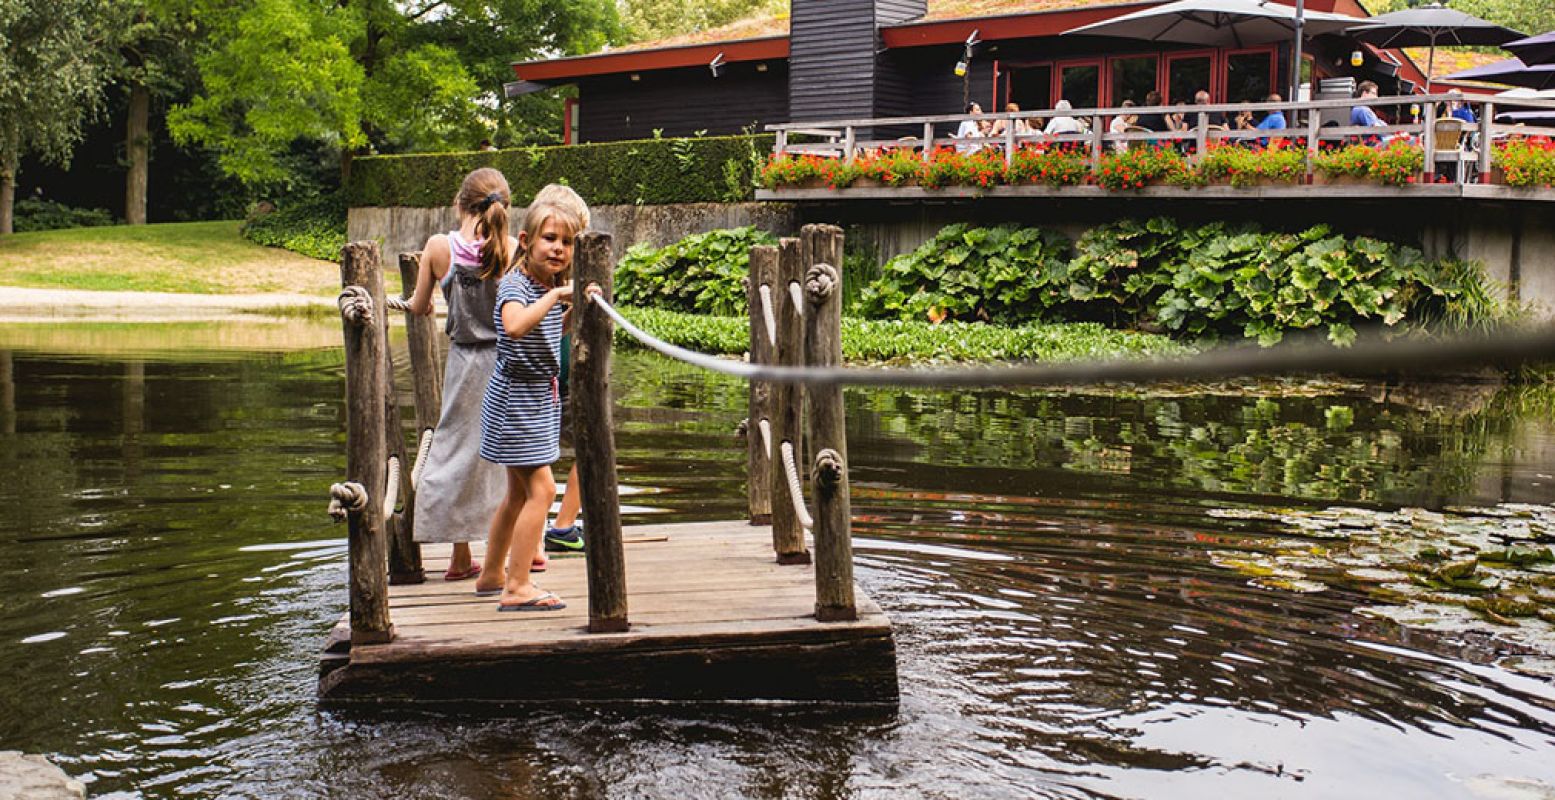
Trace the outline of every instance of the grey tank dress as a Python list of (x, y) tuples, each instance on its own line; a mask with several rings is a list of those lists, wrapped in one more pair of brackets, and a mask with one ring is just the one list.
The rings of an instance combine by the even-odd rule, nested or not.
[(453, 262), (440, 284), (448, 309), (446, 331), (451, 340), (446, 363), (440, 420), (433, 437), (432, 446), (416, 492), (413, 535), (417, 542), (442, 543), (483, 540), (506, 489), (504, 468), (480, 458), (481, 404), (495, 365), (497, 334), (493, 323), (498, 281), (480, 279), (480, 265), (459, 258), (460, 251), (478, 250), (478, 244), (464, 242), (456, 231), (449, 233)]

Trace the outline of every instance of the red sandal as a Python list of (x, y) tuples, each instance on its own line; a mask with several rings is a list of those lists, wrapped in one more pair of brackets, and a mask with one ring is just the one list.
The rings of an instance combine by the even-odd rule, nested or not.
[(480, 575), (481, 571), (481, 565), (473, 564), (466, 570), (461, 572), (445, 571), (444, 581), (460, 581), (474, 578)]

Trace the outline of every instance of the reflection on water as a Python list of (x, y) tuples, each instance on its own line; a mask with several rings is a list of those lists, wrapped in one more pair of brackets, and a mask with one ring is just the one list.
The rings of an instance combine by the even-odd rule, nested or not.
[[(50, 753), (101, 796), (286, 797), (765, 797), (1514, 796), (1508, 778), (1554, 785), (1555, 694), (1547, 682), (1503, 670), (1499, 644), (1474, 634), (1421, 634), (1352, 611), (1374, 600), (1342, 585), (1314, 595), (1261, 589), (1211, 555), (1252, 548), (1272, 534), (1207, 512), (1219, 508), (1446, 506), (1549, 501), (1552, 432), (1547, 408), (1523, 398), (1483, 398), (1445, 411), (1376, 402), (1370, 388), (1260, 385), (1253, 391), (1008, 393), (871, 391), (848, 393), (860, 580), (896, 621), (903, 695), (899, 714), (855, 716), (832, 709), (623, 707), (549, 709), (495, 719), (403, 718), (364, 721), (315, 711), (315, 647), (344, 608), (343, 534), (324, 517), (325, 489), (343, 471), (340, 355), (334, 350), (258, 349), (174, 358), (145, 328), (139, 355), (0, 336), (0, 548), (10, 573), (0, 588), (0, 747)], [(732, 439), (746, 397), (742, 385), (639, 354), (617, 354), (622, 481), (652, 490), (632, 498), (667, 520), (728, 518), (743, 514), (742, 449)]]

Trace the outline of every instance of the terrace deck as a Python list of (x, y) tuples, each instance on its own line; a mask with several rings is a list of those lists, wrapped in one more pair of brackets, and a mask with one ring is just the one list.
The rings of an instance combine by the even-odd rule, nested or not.
[(348, 646), (349, 632), (344, 622), (331, 634), (323, 656), (319, 692), (324, 703), (390, 708), (560, 701), (656, 700), (712, 701), (762, 700), (894, 703), (898, 694), (891, 623), (875, 603), (859, 591), (857, 621), (825, 624), (814, 620), (815, 576), (811, 565), (778, 566), (773, 559), (770, 529), (740, 521), (636, 526), (624, 529), (631, 630), (619, 634), (594, 634), (587, 631), (587, 589), (583, 557), (555, 556), (537, 583), (563, 598), (569, 607), (559, 612), (499, 613), (494, 598), (475, 598), (472, 581), (446, 582), (440, 579), (451, 548), (443, 544), (423, 547), (428, 580), (423, 584), (390, 587), (390, 609), (396, 637), (389, 644)]

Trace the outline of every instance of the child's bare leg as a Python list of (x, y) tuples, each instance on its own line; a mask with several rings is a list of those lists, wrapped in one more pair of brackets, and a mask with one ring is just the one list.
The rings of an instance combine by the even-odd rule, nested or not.
[(524, 498), (513, 525), (508, 570), (501, 603), (514, 604), (526, 602), (536, 597), (540, 593), (530, 580), (529, 568), (541, 539), (550, 504), (555, 495), (554, 480), (548, 465), (531, 468), (508, 468), (510, 497), (516, 481), (521, 484)]
[[(577, 477), (577, 466), (575, 461), (569, 471), (563, 497), (552, 527), (558, 529), (566, 529), (574, 526), (581, 507), (580, 489)], [(543, 565), (548, 563), (544, 540), (542, 536), (534, 559), (535, 565)]]
[(489, 531), (482, 572), (475, 585), (477, 592), (500, 588), (503, 584), (503, 569), (513, 536), (514, 526), (525, 500), (526, 486), (520, 469), (510, 467), (506, 469), (507, 489), (503, 499), (495, 511)]
[(464, 542), (453, 543), (451, 560), (447, 572), (458, 574), (468, 572), (472, 563), (472, 555), (470, 545)]
[(565, 490), (553, 527), (560, 529), (572, 527), (575, 523), (581, 507), (580, 487), (578, 480), (577, 465), (575, 461), (569, 470)]

